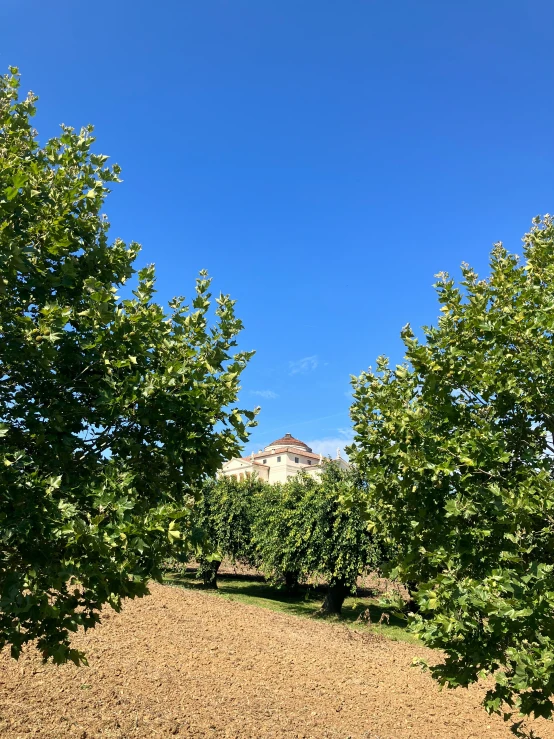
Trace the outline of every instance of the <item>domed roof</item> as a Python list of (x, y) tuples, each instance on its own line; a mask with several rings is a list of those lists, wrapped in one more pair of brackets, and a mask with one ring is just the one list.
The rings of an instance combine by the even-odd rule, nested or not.
[(277, 446), (291, 446), (298, 447), (307, 451), (308, 452), (312, 452), (312, 449), (303, 442), (299, 440), (294, 437), (288, 432), (285, 436), (276, 440), (267, 446), (266, 449)]

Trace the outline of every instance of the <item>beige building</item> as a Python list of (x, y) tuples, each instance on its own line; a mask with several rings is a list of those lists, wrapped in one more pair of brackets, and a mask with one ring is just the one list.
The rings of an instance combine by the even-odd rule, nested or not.
[[(264, 481), (272, 483), (285, 481), (292, 476), (296, 475), (300, 470), (304, 470), (309, 474), (315, 476), (319, 473), (324, 459), (322, 455), (315, 452), (303, 442), (291, 436), (288, 432), (284, 437), (276, 440), (262, 450), (247, 457), (231, 459), (222, 466), (221, 475), (230, 476), (240, 480), (244, 479), (247, 474), (255, 474)], [(336, 461), (344, 470), (350, 466), (340, 455), (340, 451), (338, 448)]]

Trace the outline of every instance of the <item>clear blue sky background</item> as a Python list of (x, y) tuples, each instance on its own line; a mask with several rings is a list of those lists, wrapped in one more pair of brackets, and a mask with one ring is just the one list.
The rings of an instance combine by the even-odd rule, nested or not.
[(554, 68), (552, 0), (345, 0), (161, 0), (97, 0), (89, 4), (21, 0), (0, 5), (0, 62), (21, 67), (24, 87), (40, 94), (37, 126), (42, 139), (55, 133), (57, 124), (96, 124), (97, 149), (122, 165), (124, 181), (107, 200), (113, 235), (142, 242), (141, 263), (156, 262), (160, 300), (190, 292), (197, 270), (208, 268), (216, 289), (233, 294), (246, 327), (241, 344), (258, 352), (245, 376), (241, 400), (245, 406), (262, 405), (260, 421), (247, 452), (289, 431), (329, 452), (349, 436), (349, 375), (358, 373), (385, 352), (397, 363), (403, 355), (398, 330), (408, 321), (415, 327), (436, 321), (438, 308), (431, 284), (440, 269), (455, 273), (464, 259), (486, 274), (489, 247), (499, 239), (516, 252), (533, 215), (554, 210)]

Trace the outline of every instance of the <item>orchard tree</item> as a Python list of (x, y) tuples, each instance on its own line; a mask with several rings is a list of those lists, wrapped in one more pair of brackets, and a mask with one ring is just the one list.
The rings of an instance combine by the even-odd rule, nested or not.
[(442, 273), (436, 286), (442, 314), (437, 326), (424, 329), (424, 339), (419, 342), (408, 325), (402, 332), (407, 361), (394, 369), (381, 357), (374, 372), (364, 372), (354, 383), (354, 403), (351, 410), (356, 435), (353, 455), (363, 470), (368, 486), (368, 512), (374, 524), (400, 551), (393, 574), (407, 583), (417, 583), (418, 613), (412, 625), (428, 646), (443, 649), (446, 660), (430, 669), (435, 678), (449, 687), (466, 686), (489, 674), (496, 679), (485, 699), (486, 708), (516, 722), (517, 714), (552, 717), (554, 680), (554, 309), (554, 225), (551, 216), (535, 219), (531, 231), (524, 238), (523, 261), (497, 244), (491, 253), (490, 278), (480, 279), (469, 266), (463, 265), (461, 286)]
[(191, 486), (238, 452), (255, 414), (235, 408), (240, 375), (251, 354), (233, 352), (241, 325), (229, 296), (218, 297), (215, 317), (210, 318), (210, 280), (202, 272), (190, 307), (180, 298), (171, 301), (168, 314), (154, 300), (154, 268), (139, 270), (133, 293), (122, 299), (118, 293), (133, 276), (139, 245), (107, 240), (109, 223), (101, 211), (110, 186), (118, 181), (119, 167), (106, 165), (107, 157), (92, 152), (92, 127), (77, 132), (63, 125), (61, 136), (39, 146), (31, 122), (37, 97), (18, 98), (19, 76), (14, 67), (0, 82), (0, 473), (0, 649), (7, 645), (16, 659), (25, 643), (35, 641), (45, 660), (83, 662), (84, 655), (70, 646), (70, 632), (95, 626), (105, 603), (119, 610), (123, 598), (146, 595), (148, 579), (160, 577), (160, 564), (172, 545), (187, 547)]
[(306, 481), (296, 476), (286, 484), (266, 484), (256, 498), (252, 524), (252, 539), (255, 556), (256, 566), (271, 580), (284, 583), (288, 589), (294, 590), (310, 574), (304, 569), (306, 547), (304, 542), (294, 538), (292, 531), (305, 490)]
[(308, 565), (312, 572), (328, 582), (328, 590), (322, 606), (322, 613), (326, 615), (340, 614), (346, 596), (350, 593), (355, 593), (357, 580), (365, 569), (377, 570), (382, 564), (382, 548), (374, 534), (369, 531), (367, 519), (359, 505), (364, 489), (357, 469), (343, 470), (334, 462), (329, 461), (325, 466), (322, 474), (306, 501), (308, 510), (312, 511), (312, 521), (306, 521), (311, 528)]
[(203, 538), (205, 550), (209, 553), (200, 556), (198, 576), (202, 578), (206, 587), (217, 588), (217, 574), (223, 558), (249, 565), (254, 563), (251, 531), (255, 497), (266, 485), (255, 475), (249, 475), (243, 480), (222, 476), (216, 479), (212, 478), (206, 480), (202, 486), (192, 513), (192, 521)]
[(266, 491), (264, 505), (259, 507), (254, 528), (254, 541), (260, 556), (262, 569), (270, 576), (283, 578), (291, 585), (315, 576), (328, 582), (328, 589), (321, 611), (324, 615), (340, 614), (346, 595), (355, 591), (357, 578), (367, 567), (378, 568), (381, 556), (379, 546), (370, 532), (360, 504), (364, 488), (356, 470), (344, 471), (334, 462), (328, 461), (317, 478), (300, 473), (289, 479), (285, 484)]

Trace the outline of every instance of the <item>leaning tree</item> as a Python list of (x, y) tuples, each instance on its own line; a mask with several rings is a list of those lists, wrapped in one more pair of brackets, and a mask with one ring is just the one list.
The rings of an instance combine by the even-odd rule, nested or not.
[(481, 280), (469, 265), (462, 266), (463, 280), (459, 287), (446, 274), (440, 275), (437, 289), (442, 315), (437, 326), (424, 329), (424, 340), (418, 340), (408, 325), (402, 333), (407, 355), (404, 364), (392, 368), (384, 357), (378, 360), (376, 371), (364, 372), (354, 383), (354, 401), (351, 411), (356, 430), (354, 456), (362, 468), (368, 485), (368, 512), (375, 526), (395, 545), (398, 556), (393, 573), (407, 583), (417, 583), (418, 612), (412, 623), (426, 644), (444, 650), (447, 659), (431, 668), (432, 674), (448, 687), (466, 686), (484, 676), (495, 676), (484, 703), (489, 711), (502, 712), (519, 729), (516, 713), (552, 717), (554, 684), (554, 225), (552, 217), (537, 218), (524, 240), (523, 261), (497, 243), (492, 251), (489, 277)]
[(181, 297), (170, 302), (169, 313), (153, 301), (154, 271), (152, 265), (134, 273), (139, 245), (107, 240), (109, 224), (101, 209), (111, 184), (118, 182), (119, 166), (107, 166), (107, 157), (93, 152), (92, 126), (78, 131), (63, 125), (61, 135), (40, 146), (31, 124), (36, 96), (19, 99), (17, 68), (0, 80), (0, 646), (9, 645), (17, 658), (24, 644), (35, 640), (45, 660), (82, 662), (84, 655), (70, 646), (70, 632), (95, 626), (105, 603), (119, 610), (123, 598), (145, 595), (149, 578), (160, 576), (160, 564), (171, 545), (187, 546), (190, 485), (216, 469), (239, 450), (255, 414), (235, 408), (240, 376), (251, 354), (233, 353), (241, 323), (234, 315), (234, 302), (222, 294), (211, 318), (209, 279), (201, 272), (190, 307)]

